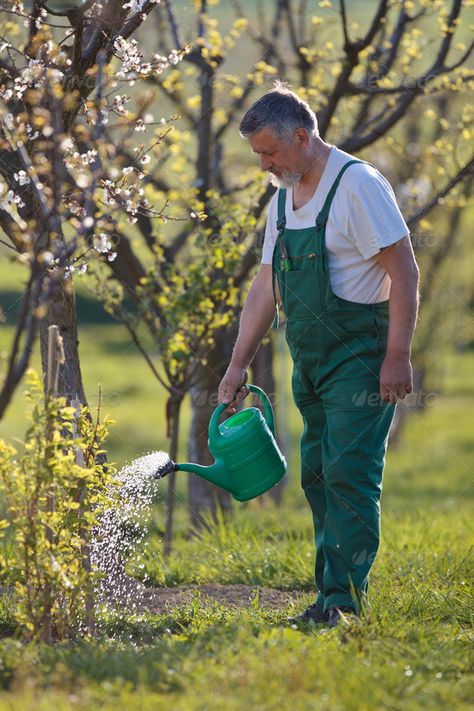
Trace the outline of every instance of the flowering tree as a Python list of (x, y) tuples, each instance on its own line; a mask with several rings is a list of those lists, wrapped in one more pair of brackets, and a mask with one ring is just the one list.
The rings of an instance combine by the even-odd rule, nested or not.
[(48, 324), (59, 324), (65, 351), (65, 360), (59, 376), (59, 393), (85, 401), (77, 348), (78, 337), (75, 317), (73, 273), (82, 273), (94, 261), (113, 262), (117, 253), (114, 246), (127, 225), (136, 222), (138, 213), (156, 221), (166, 217), (167, 203), (157, 208), (151, 205), (142, 186), (150, 150), (163, 140), (168, 130), (166, 118), (154, 121), (146, 111), (148, 98), (138, 96), (127, 116), (133, 115), (133, 128), (139, 137), (146, 122), (154, 124), (155, 130), (149, 146), (137, 140), (131, 166), (116, 150), (103, 129), (114, 120), (115, 137), (130, 130), (130, 124), (123, 120), (125, 102), (131, 100), (120, 93), (121, 87), (161, 74), (166, 68), (179, 62), (186, 48), (174, 49), (166, 57), (152, 52), (146, 59), (132, 36), (156, 6), (156, 0), (117, 0), (53, 3), (36, 0), (27, 7), (21, 2), (1, 3), (0, 88), (0, 225), (12, 258), (23, 263), (28, 273), (23, 301), (0, 393), (0, 418), (4, 413), (16, 386), (25, 372), (36, 333), (40, 331), (43, 362), (46, 358), (46, 336)]

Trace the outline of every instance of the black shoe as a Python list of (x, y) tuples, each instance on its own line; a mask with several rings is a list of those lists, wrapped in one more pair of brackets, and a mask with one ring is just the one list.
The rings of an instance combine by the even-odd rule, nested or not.
[(357, 617), (356, 609), (346, 606), (334, 606), (329, 609), (328, 614), (328, 627), (335, 627), (339, 624), (342, 623), (346, 625), (350, 624), (351, 621)]
[(291, 625), (306, 624), (311, 624), (311, 622), (316, 624), (321, 623), (327, 623), (329, 619), (328, 613), (323, 610), (322, 606), (318, 603), (313, 603), (300, 615), (296, 617), (292, 618), (287, 618)]

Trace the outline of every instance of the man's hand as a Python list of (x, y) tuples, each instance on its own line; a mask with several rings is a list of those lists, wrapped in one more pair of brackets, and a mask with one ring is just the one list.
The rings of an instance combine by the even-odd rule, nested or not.
[(395, 403), (406, 395), (412, 392), (412, 367), (410, 361), (411, 346), (417, 314), (418, 302), (418, 289), (419, 273), (410, 239), (408, 235), (394, 244), (381, 251), (378, 257), (379, 262), (389, 275), (391, 280), (389, 303), (389, 324), (386, 355), (380, 371), (380, 394), (382, 399), (387, 402)]
[(231, 414), (235, 413), (237, 408), (243, 400), (249, 393), (249, 389), (246, 385), (248, 374), (248, 370), (230, 364), (219, 386), (218, 393), (218, 402), (229, 404), (225, 411)]
[(407, 394), (411, 393), (413, 388), (412, 377), (412, 368), (409, 357), (405, 355), (394, 355), (387, 353), (381, 367), (380, 376), (380, 393), (382, 400), (395, 404), (399, 399), (403, 399)]

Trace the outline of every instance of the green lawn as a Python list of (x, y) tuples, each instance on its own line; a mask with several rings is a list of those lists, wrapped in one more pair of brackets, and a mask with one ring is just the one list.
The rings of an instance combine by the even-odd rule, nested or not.
[[(217, 525), (199, 539), (187, 539), (187, 514), (184, 499), (185, 474), (180, 474), (177, 538), (171, 558), (163, 560), (160, 536), (164, 513), (163, 494), (156, 505), (148, 548), (130, 567), (142, 564), (153, 585), (236, 583), (301, 591), (297, 602), (277, 611), (262, 607), (256, 593), (251, 607), (243, 611), (205, 602), (198, 594), (189, 602), (165, 614), (123, 619), (97, 640), (48, 648), (35, 644), (24, 646), (11, 634), (11, 614), (5, 599), (0, 614), (4, 637), (0, 642), (0, 709), (107, 709), (111, 708), (196, 710), (219, 709), (320, 709), (334, 711), (350, 709), (470, 709), (474, 688), (469, 671), (472, 666), (472, 497), (474, 446), (471, 426), (473, 353), (443, 355), (436, 392), (425, 412), (410, 417), (401, 446), (389, 452), (383, 493), (383, 540), (371, 577), (371, 618), (346, 630), (301, 632), (287, 627), (286, 616), (313, 600), (310, 514), (297, 482), (297, 439), (300, 429), (299, 415), (291, 407), (285, 439), (292, 477), (281, 508), (256, 502), (236, 506), (234, 520), (227, 526)], [(82, 328), (81, 349), (87, 391), (92, 404), (100, 381), (104, 394), (104, 409), (116, 418), (110, 441), (111, 456), (118, 464), (155, 448), (165, 447), (163, 394), (150, 377), (139, 355), (132, 349), (118, 326), (89, 325)], [(6, 436), (22, 436), (23, 404), (17, 395), (2, 427)], [(277, 371), (282, 397), (288, 398), (288, 362), (279, 357)], [(185, 407), (181, 451), (184, 457), (189, 410)]]

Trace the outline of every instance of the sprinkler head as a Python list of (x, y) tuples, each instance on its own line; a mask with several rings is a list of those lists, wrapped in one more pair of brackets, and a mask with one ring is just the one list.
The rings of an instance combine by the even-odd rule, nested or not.
[(161, 464), (153, 475), (153, 479), (161, 479), (171, 472), (178, 470), (178, 465), (169, 458)]

